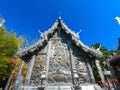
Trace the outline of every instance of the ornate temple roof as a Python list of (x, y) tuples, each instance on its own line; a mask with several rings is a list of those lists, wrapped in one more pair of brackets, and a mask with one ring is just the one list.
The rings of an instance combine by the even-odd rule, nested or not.
[(63, 21), (60, 16), (59, 19), (54, 23), (52, 27), (43, 33), (41, 33), (41, 39), (40, 39), (33, 45), (29, 47), (21, 49), (17, 52), (17, 56), (20, 57), (22, 57), (28, 54), (29, 52), (31, 54), (39, 50), (40, 49), (42, 49), (47, 42), (48, 42), (50, 38), (54, 33), (57, 29), (57, 28), (61, 27), (66, 33), (67, 34), (69, 34), (70, 35), (72, 40), (75, 44), (77, 46), (81, 48), (82, 48), (83, 51), (87, 53), (90, 53), (91, 55), (99, 58), (102, 57), (102, 53), (98, 50), (100, 49), (96, 49), (96, 50), (85, 45), (79, 40), (79, 36), (78, 33), (76, 33), (67, 27), (67, 26)]

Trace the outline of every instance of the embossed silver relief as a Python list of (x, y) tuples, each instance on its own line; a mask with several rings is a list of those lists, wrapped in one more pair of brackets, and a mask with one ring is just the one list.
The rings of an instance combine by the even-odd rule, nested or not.
[[(86, 65), (84, 61), (85, 57), (84, 57), (81, 54), (82, 52), (81, 53), (77, 53), (80, 52), (80, 51), (75, 50), (75, 48), (73, 48), (73, 52), (72, 52), (72, 58), (74, 62), (74, 69), (73, 69), (73, 74), (74, 74), (74, 83), (75, 85), (80, 85), (80, 84), (89, 83), (88, 71), (87, 71)], [(75, 51), (74, 50), (75, 50)], [(76, 51), (76, 52), (75, 52)]]
[[(45, 54), (46, 51), (44, 49), (40, 52), (39, 53), (36, 57), (35, 59), (35, 63), (33, 68), (31, 77), (30, 81), (30, 85), (45, 85), (46, 74), (45, 76), (46, 72), (45, 68), (46, 66), (46, 56), (45, 58), (46, 52)], [(47, 48), (47, 47), (46, 46), (46, 48)]]
[[(63, 44), (58, 38), (58, 42), (54, 44), (52, 44), (52, 49), (51, 47), (52, 53), (51, 59), (49, 63), (49, 68), (48, 83), (62, 82), (67, 83), (68, 83), (72, 81), (71, 78), (71, 74), (70, 63), (68, 59), (69, 56), (67, 52), (67, 45)], [(54, 41), (55, 40), (51, 41), (54, 42)]]

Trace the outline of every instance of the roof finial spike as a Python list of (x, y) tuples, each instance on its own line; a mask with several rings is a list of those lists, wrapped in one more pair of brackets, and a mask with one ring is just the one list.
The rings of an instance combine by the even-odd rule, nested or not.
[(61, 12), (59, 12), (59, 19), (61, 19)]

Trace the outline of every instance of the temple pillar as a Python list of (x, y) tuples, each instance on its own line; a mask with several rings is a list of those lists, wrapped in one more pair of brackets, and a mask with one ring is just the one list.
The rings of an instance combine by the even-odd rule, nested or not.
[(71, 73), (72, 79), (74, 90), (81, 90), (81, 88), (79, 84), (79, 77), (77, 73), (75, 63), (75, 59), (74, 59), (72, 54), (74, 53), (72, 51), (69, 47), (69, 54), (71, 67)]
[(51, 52), (50, 53), (51, 45), (51, 39), (48, 43), (48, 46), (47, 57), (46, 56), (47, 60), (46, 67), (47, 65), (46, 70), (46, 77), (48, 77), (49, 67), (49, 60)]
[(102, 69), (100, 65), (100, 62), (97, 58), (95, 61), (97, 69), (98, 69), (98, 72), (100, 76), (101, 80), (103, 84), (104, 87), (105, 83), (105, 79)]
[(51, 52), (50, 53), (51, 45), (51, 39), (48, 43), (48, 44), (47, 57), (46, 56), (47, 61), (46, 66), (46, 78), (47, 80), (45, 90), (49, 89), (48, 88), (47, 85), (48, 87), (48, 79), (49, 67), (50, 54)]
[(22, 77), (21, 73), (23, 65), (24, 65), (24, 61), (22, 61), (20, 65), (19, 69), (16, 80), (14, 85), (14, 89), (18, 89), (18, 88), (22, 83), (22, 78), (20, 77)]
[(69, 49), (69, 54), (71, 67), (71, 73), (73, 85), (74, 83), (75, 85), (74, 80), (74, 76), (73, 71), (73, 67), (72, 60), (73, 62), (72, 57), (72, 52), (70, 48)]
[(32, 56), (31, 60), (28, 66), (28, 70), (26, 79), (25, 84), (26, 85), (28, 85), (30, 82), (31, 77), (32, 73), (32, 71), (35, 61), (35, 56), (36, 55)]
[(95, 80), (92, 69), (90, 62), (88, 59), (85, 59), (88, 69), (88, 70), (90, 77), (90, 83), (95, 83)]

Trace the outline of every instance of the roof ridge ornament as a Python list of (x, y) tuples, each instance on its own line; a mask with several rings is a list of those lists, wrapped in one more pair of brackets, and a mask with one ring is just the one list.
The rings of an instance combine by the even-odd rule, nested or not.
[(39, 31), (41, 30), (39, 28), (38, 31), (40, 34), (40, 38), (42, 39), (44, 35), (43, 36), (43, 32)]
[(61, 20), (62, 19), (61, 16), (61, 12), (59, 12), (59, 18), (57, 19)]
[(95, 50), (100, 51), (101, 47), (101, 43), (98, 48)]
[(58, 26), (61, 26), (63, 22), (62, 18), (61, 17), (61, 12), (59, 12), (59, 16), (57, 22), (58, 22)]
[(77, 31), (78, 36), (82, 31), (82, 29), (80, 29), (78, 33)]
[(79, 39), (80, 38), (80, 34), (82, 31), (82, 29), (80, 29), (80, 31), (76, 33), (77, 38)]

